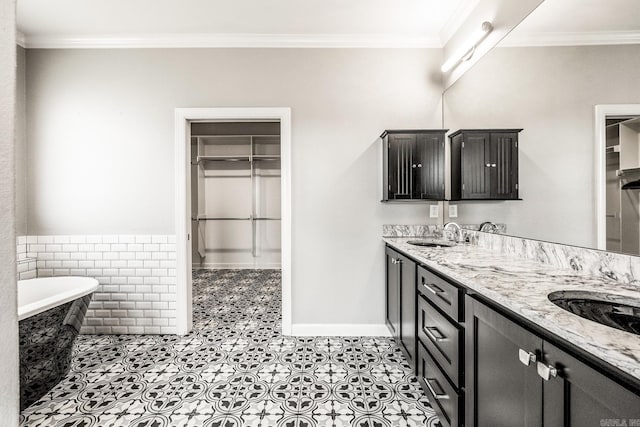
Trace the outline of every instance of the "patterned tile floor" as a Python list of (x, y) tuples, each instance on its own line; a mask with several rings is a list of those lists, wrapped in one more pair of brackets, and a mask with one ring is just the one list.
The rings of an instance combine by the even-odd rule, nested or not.
[(282, 337), (281, 332), (280, 270), (201, 270), (194, 272), (194, 331), (186, 336), (82, 335), (76, 343), (71, 371), (52, 391), (21, 413), (21, 426), (107, 427), (112, 426), (155, 427), (176, 426), (236, 427), (243, 426), (304, 427), (323, 426), (391, 427), (396, 426), (439, 426), (438, 420), (398, 348), (391, 339), (363, 337), (342, 338), (312, 337)]

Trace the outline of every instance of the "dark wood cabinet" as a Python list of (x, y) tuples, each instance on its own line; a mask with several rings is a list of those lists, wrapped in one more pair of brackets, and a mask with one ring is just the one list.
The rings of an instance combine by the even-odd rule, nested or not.
[[(466, 344), (467, 352), (465, 366), (467, 395), (465, 405), (466, 427), (583, 427), (608, 425), (629, 425), (640, 420), (640, 396), (601, 372), (589, 366), (555, 345), (521, 326), (475, 299), (466, 298)], [(624, 424), (616, 424), (617, 419)]]
[(385, 321), (393, 337), (398, 341), (400, 337), (400, 277), (401, 273), (400, 268), (400, 264), (397, 262), (398, 258), (398, 253), (386, 246), (385, 254), (386, 260), (386, 306)]
[(466, 342), (465, 373), (466, 382), (465, 427), (538, 427), (542, 425), (542, 379), (537, 375), (533, 358), (539, 358), (542, 340), (523, 328), (477, 301), (467, 296), (465, 319)]
[(463, 129), (455, 132), (449, 136), (451, 143), (451, 200), (511, 200), (518, 199), (518, 134), (523, 129), (497, 129), (479, 130)]
[(576, 427), (614, 425), (626, 425), (614, 423), (619, 420), (629, 426), (635, 423), (640, 426), (640, 396), (633, 393), (601, 373), (596, 371), (574, 357), (545, 340), (543, 347), (543, 359), (537, 363), (539, 374), (546, 378), (543, 382), (543, 426), (548, 427)]
[(381, 136), (383, 143), (383, 201), (416, 200), (445, 200), (445, 168), (444, 147), (446, 130), (386, 130)]
[(387, 265), (386, 290), (387, 297), (386, 308), (386, 322), (392, 334), (399, 345), (411, 367), (415, 370), (416, 350), (416, 264), (410, 259), (387, 247), (386, 252)]
[(438, 416), (443, 427), (457, 427), (462, 424), (464, 409), (464, 325), (459, 322), (464, 320), (462, 311), (464, 306), (464, 291), (456, 284), (420, 265), (417, 269), (418, 313), (417, 321), (418, 345), (417, 376), (422, 387)]

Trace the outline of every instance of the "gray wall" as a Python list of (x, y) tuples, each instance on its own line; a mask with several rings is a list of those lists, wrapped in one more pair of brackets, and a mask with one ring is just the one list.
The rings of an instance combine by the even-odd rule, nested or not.
[(282, 106), (292, 108), (293, 215), (293, 323), (329, 323), (382, 324), (384, 320), (384, 276), (381, 226), (385, 223), (426, 223), (426, 206), (385, 205), (379, 202), (378, 135), (386, 128), (439, 128), (441, 124), (441, 84), (438, 69), (442, 59), (440, 50), (306, 49), (199, 49), (101, 50), (29, 50), (27, 75), (28, 157), (28, 228), (30, 234), (174, 233), (173, 148), (174, 107)]
[(15, 0), (0, 0), (0, 296), (0, 426), (18, 426), (19, 393), (18, 388), (18, 342), (17, 319), (16, 258), (15, 223), (14, 130), (16, 87)]
[(459, 204), (459, 223), (476, 223), (488, 220), (507, 223), (509, 234), (589, 247), (595, 247), (594, 132), (594, 106), (598, 104), (640, 103), (640, 45), (619, 46), (548, 47), (540, 48), (498, 48), (489, 53), (453, 86), (445, 92), (445, 126), (451, 129), (466, 128), (524, 128), (520, 138), (520, 196), (525, 200), (493, 203), (480, 202)]
[(16, 231), (17, 235), (27, 235), (27, 151), (26, 128), (26, 50), (21, 47), (17, 47), (17, 75), (16, 86), (15, 135), (16, 183)]

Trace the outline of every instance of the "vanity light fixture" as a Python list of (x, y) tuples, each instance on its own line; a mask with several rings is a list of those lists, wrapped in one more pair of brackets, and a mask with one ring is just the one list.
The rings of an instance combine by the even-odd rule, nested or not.
[(493, 29), (491, 22), (485, 20), (482, 24), (481, 29), (472, 36), (467, 42), (462, 45), (462, 48), (453, 55), (442, 65), (441, 70), (444, 73), (450, 70), (459, 64), (460, 62), (467, 61), (472, 58), (476, 48), (486, 37)]

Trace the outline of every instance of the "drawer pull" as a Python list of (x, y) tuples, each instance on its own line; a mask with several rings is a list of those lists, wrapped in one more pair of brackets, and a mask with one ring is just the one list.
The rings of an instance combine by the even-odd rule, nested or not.
[(550, 365), (546, 365), (541, 362), (537, 362), (537, 372), (540, 377), (546, 381), (548, 381), (552, 378), (557, 376), (558, 372), (556, 368)]
[(432, 284), (423, 283), (423, 286), (428, 290), (435, 295), (436, 295), (439, 293), (443, 293), (444, 291), (436, 285), (432, 283)]
[(531, 362), (532, 363), (536, 362), (537, 359), (535, 354), (531, 352), (527, 352), (526, 350), (520, 349), (519, 350), (519, 358), (520, 362), (524, 364), (525, 366), (529, 366)]
[(445, 335), (444, 335), (435, 327), (424, 327), (423, 330), (428, 337), (435, 342), (438, 342), (443, 341), (447, 339)]
[[(442, 388), (439, 384), (436, 379), (432, 378), (424, 378), (427, 387), (430, 392), (434, 397), (436, 399), (449, 399), (449, 397), (443, 390), (442, 392)], [(439, 390), (441, 390), (441, 393), (437, 393), (431, 384), (433, 381)]]

